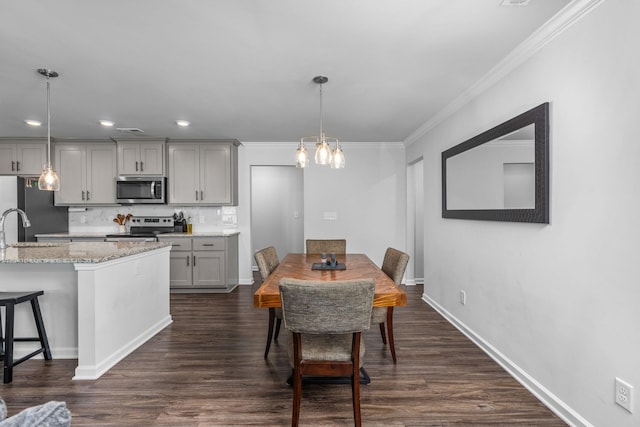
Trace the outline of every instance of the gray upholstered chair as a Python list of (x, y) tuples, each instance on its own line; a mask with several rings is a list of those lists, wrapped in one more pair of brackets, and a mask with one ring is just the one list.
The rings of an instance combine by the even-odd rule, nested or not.
[(324, 252), (328, 254), (333, 253), (340, 255), (346, 254), (346, 239), (306, 239), (306, 254), (319, 254)]
[(360, 403), (360, 384), (359, 371), (362, 366), (365, 349), (361, 335), (362, 331), (369, 329), (370, 325), (375, 284), (373, 279), (338, 281), (307, 281), (289, 278), (282, 278), (279, 285), (282, 304), (284, 325), (290, 335), (288, 350), (289, 358), (293, 371), (292, 379), (294, 391), (292, 418), (292, 426), (297, 426), (299, 421), (303, 376), (327, 376), (350, 377), (352, 390), (354, 422), (356, 426), (361, 426)]
[[(279, 264), (279, 259), (276, 250), (273, 246), (271, 246), (257, 251), (254, 255), (262, 280), (264, 281)], [(269, 316), (268, 333), (264, 357), (266, 360), (270, 349), (272, 339), (277, 342), (282, 320), (282, 310), (279, 308), (269, 308)], [(275, 334), (274, 331), (274, 322), (275, 324)]]
[[(398, 285), (400, 285), (406, 269), (409, 259), (409, 255), (396, 249), (390, 247), (386, 250), (381, 269), (388, 276)], [(384, 345), (388, 343), (385, 334), (385, 322), (388, 336), (388, 342), (394, 363), (397, 363), (393, 331), (392, 314), (393, 307), (373, 307), (371, 325), (378, 324)]]

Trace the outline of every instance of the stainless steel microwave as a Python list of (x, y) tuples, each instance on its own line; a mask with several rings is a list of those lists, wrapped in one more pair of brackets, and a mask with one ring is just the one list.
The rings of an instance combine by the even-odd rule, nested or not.
[(116, 200), (118, 203), (131, 204), (165, 204), (165, 196), (166, 178), (162, 177), (122, 176), (116, 177)]

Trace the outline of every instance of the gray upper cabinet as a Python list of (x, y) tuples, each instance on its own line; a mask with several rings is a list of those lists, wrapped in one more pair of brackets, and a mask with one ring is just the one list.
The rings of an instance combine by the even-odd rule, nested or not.
[(117, 172), (116, 161), (116, 148), (115, 143), (108, 141), (97, 141), (85, 143), (55, 143), (55, 167), (58, 173), (60, 181), (60, 191), (55, 192), (55, 205), (116, 205), (115, 177)]
[(138, 141), (122, 140), (118, 139), (116, 142), (117, 148), (117, 167), (118, 175), (139, 176), (165, 176), (165, 146), (166, 140), (162, 139), (145, 141)]
[(237, 148), (240, 143), (236, 140), (170, 140), (167, 145), (168, 149), (168, 203), (183, 205), (237, 205)]
[(43, 167), (46, 162), (46, 141), (41, 138), (26, 139), (13, 138), (9, 139), (0, 139), (0, 175), (37, 176), (41, 174)]

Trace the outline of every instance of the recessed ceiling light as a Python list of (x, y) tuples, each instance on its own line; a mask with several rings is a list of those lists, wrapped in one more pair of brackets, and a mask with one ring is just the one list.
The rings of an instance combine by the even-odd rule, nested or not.
[(184, 127), (186, 127), (190, 125), (190, 122), (185, 120), (176, 120), (176, 124), (179, 126)]
[(114, 126), (115, 123), (113, 121), (107, 120), (99, 120), (100, 125), (107, 127), (111, 127)]
[(24, 120), (25, 123), (31, 126), (41, 126), (42, 124), (42, 122), (37, 120), (33, 120), (27, 119), (29, 120)]

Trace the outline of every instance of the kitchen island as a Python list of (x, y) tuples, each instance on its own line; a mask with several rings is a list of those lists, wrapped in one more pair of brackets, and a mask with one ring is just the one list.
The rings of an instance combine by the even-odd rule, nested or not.
[[(96, 379), (145, 342), (171, 323), (169, 292), (169, 261), (170, 245), (162, 242), (25, 242), (11, 245), (0, 252), (0, 286), (3, 291), (43, 290), (44, 294), (39, 300), (53, 358), (78, 358), (74, 379)], [(15, 336), (37, 336), (30, 308), (27, 303), (16, 307)], [(35, 343), (16, 342), (15, 352), (16, 358), (35, 349)]]

